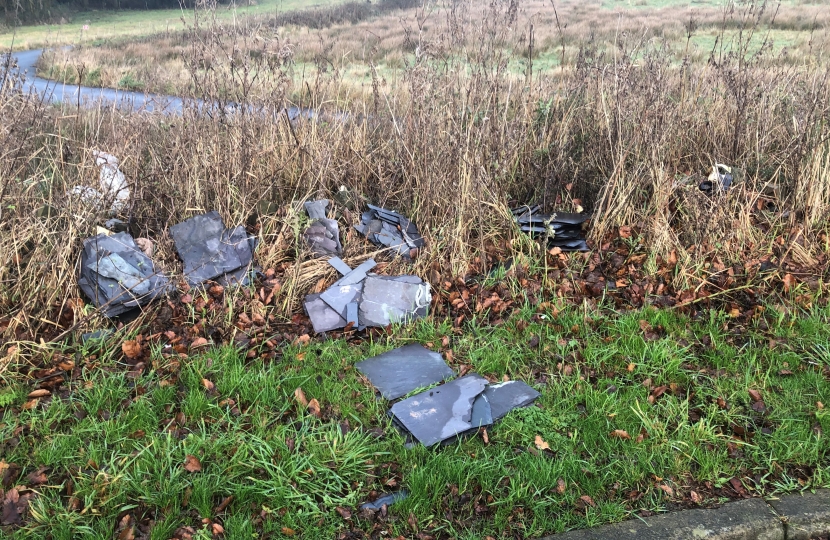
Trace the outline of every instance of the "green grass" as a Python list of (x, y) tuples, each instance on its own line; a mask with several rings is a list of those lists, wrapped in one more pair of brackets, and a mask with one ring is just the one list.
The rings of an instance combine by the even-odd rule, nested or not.
[[(98, 43), (117, 38), (132, 37), (136, 38), (171, 31), (184, 30), (183, 17), (190, 25), (194, 19), (192, 10), (167, 9), (163, 10), (84, 11), (71, 14), (71, 22), (60, 24), (27, 25), (0, 31), (0, 47), (7, 49), (13, 46), (14, 50), (25, 50), (51, 46)], [(237, 8), (219, 6), (215, 12), (218, 19), (228, 20), (249, 15), (264, 15), (291, 10), (316, 6), (324, 7), (336, 4), (343, 0), (315, 0), (311, 2), (303, 0), (261, 0), (254, 5), (245, 7), (245, 2), (240, 2)], [(90, 30), (82, 31), (83, 25), (88, 25)]]
[[(220, 520), (228, 538), (281, 537), (286, 526), (303, 538), (331, 538), (348, 526), (334, 507), (352, 508), (352, 526), (369, 531), (373, 525), (354, 510), (370, 493), (407, 487), (411, 497), (392, 507), (385, 527), (392, 536), (413, 537), (409, 516), (422, 528), (443, 537), (468, 539), (506, 535), (529, 537), (631, 518), (636, 511), (665, 511), (697, 490), (708, 504), (722, 501), (720, 488), (736, 477), (755, 495), (830, 485), (828, 467), (830, 415), (815, 403), (830, 403), (829, 309), (817, 309), (799, 317), (768, 312), (747, 325), (737, 325), (723, 313), (712, 312), (693, 320), (670, 311), (649, 310), (622, 314), (567, 309), (555, 316), (526, 307), (495, 329), (473, 323), (455, 336), (449, 323), (425, 322), (398, 330), (388, 341), (352, 345), (342, 340), (313, 342), (302, 348), (286, 347), (275, 361), (249, 360), (232, 349), (218, 349), (178, 363), (155, 350), (151, 368), (133, 380), (109, 349), (79, 349), (81, 376), (68, 384), (65, 395), (26, 411), (19, 410), (30, 387), (15, 386), (13, 403), (4, 409), (0, 429), (0, 453), (5, 461), (23, 466), (20, 484), (37, 467), (48, 467), (49, 482), (39, 487), (30, 522), (13, 537), (112, 537), (113, 527), (125, 513), (154, 521), (153, 538), (168, 538), (178, 526), (206, 527), (201, 519)], [(514, 412), (489, 430), (489, 445), (477, 436), (440, 449), (407, 448), (386, 417), (387, 403), (376, 398), (352, 368), (358, 360), (410, 342), (438, 344), (449, 334), (455, 360), (491, 377), (524, 379), (543, 392), (536, 406)], [(323, 406), (323, 421), (298, 408), (292, 394), (299, 387)], [(752, 410), (748, 389), (760, 390), (767, 408), (765, 416)], [(645, 382), (670, 388), (651, 405)], [(202, 463), (201, 472), (187, 472), (182, 465), (189, 454)], [(550, 445), (551, 452), (538, 453), (533, 443), (538, 434)], [(734, 425), (756, 430), (753, 438), (737, 437)], [(230, 494), (234, 501), (219, 515), (214, 508)], [(611, 437), (613, 430), (626, 430), (632, 441)], [(655, 335), (645, 336), (640, 320), (649, 322)], [(67, 504), (70, 481), (78, 507)], [(207, 392), (203, 378), (215, 383), (215, 393)], [(579, 501), (588, 494), (596, 507)], [(563, 493), (556, 490), (560, 478), (566, 483)]]

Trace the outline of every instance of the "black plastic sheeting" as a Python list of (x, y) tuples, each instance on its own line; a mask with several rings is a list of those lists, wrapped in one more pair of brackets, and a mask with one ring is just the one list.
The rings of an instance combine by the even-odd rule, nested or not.
[(547, 238), (548, 247), (558, 247), (563, 251), (589, 251), (582, 228), (583, 224), (591, 217), (586, 214), (557, 212), (553, 214), (543, 214), (537, 204), (532, 206), (522, 206), (512, 210), (514, 218), (522, 231), (536, 238)]
[(170, 285), (169, 280), (148, 256), (139, 249), (134, 240), (128, 233), (122, 232), (109, 236), (102, 234), (86, 239), (83, 244), (79, 282), (79, 286), (92, 303), (108, 317), (114, 317), (146, 304), (167, 292)]
[(368, 204), (369, 210), (362, 214), (361, 223), (354, 228), (377, 246), (390, 248), (393, 254), (399, 255), (407, 260), (412, 260), (412, 252), (425, 246), (425, 242), (416, 225), (407, 218), (399, 213)]

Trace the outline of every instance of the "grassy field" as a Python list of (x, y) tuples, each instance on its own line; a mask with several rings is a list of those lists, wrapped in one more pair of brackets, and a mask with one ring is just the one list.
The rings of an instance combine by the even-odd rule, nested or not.
[[(0, 48), (6, 49), (21, 50), (67, 45), (92, 45), (104, 43), (114, 39), (136, 38), (185, 30), (193, 18), (193, 10), (147, 10), (99, 11), (74, 11), (64, 23), (58, 24), (29, 25), (10, 28), (0, 27)], [(254, 15), (275, 14), (300, 8), (317, 7), (323, 8), (337, 4), (339, 0), (316, 0), (309, 2), (302, 0), (262, 0), (253, 2), (249, 6), (244, 1), (235, 5), (217, 7), (214, 13), (219, 20), (230, 21), (240, 18)], [(84, 31), (83, 26), (89, 26), (88, 30)]]
[[(520, 81), (535, 73), (540, 76), (575, 61), (589, 36), (591, 46), (610, 56), (616, 48), (643, 49), (650, 43), (668, 48), (677, 64), (687, 61), (704, 65), (714, 52), (735, 50), (737, 40), (749, 40), (745, 55), (768, 49), (767, 57), (783, 64), (798, 65), (815, 55), (822, 56), (830, 52), (828, 37), (830, 17), (819, 3), (786, 3), (775, 8), (742, 11), (733, 4), (645, 1), (634, 4), (566, 1), (555, 4), (541, 0), (528, 0), (509, 18), (501, 44), (508, 72)], [(449, 43), (440, 43), (444, 16), (454, 17), (458, 28), (479, 24), (487, 10), (460, 11), (436, 5), (426, 9), (413, 8), (383, 12), (365, 19), (331, 24), (324, 23), (326, 8), (306, 10), (310, 15), (294, 22), (289, 18), (276, 23), (274, 16), (253, 13), (234, 32), (223, 31), (224, 50), (276, 56), (288, 46), (294, 68), (291, 73), (296, 85), (334, 69), (355, 95), (369, 94), (373, 73), (395, 91), (406, 67), (416, 64), (416, 52), (436, 55), (442, 62), (453, 56), (462, 60), (474, 45), (471, 35), (461, 32)], [(90, 47), (56, 51), (47, 55), (39, 67), (40, 75), (77, 85), (80, 65), (85, 74), (84, 84), (190, 95), (198, 93), (191, 76), (194, 43), (205, 38), (184, 33), (150, 35), (138, 40), (99, 40)], [(756, 31), (741, 31), (760, 24)]]
[[(49, 103), (25, 94), (15, 73), (0, 73), (0, 360), (0, 443), (4, 536), (208, 538), (212, 535), (323, 538), (521, 538), (728, 500), (829, 486), (828, 459), (830, 224), (830, 71), (822, 44), (829, 16), (816, 4), (785, 4), (773, 19), (770, 5), (701, 6), (687, 32), (688, 5), (636, 5), (621, 11), (598, 3), (529, 1), (400, 8), (346, 24), (322, 24), (334, 11), (292, 12), (234, 20), (199, 11), (200, 30), (91, 42), (52, 62), (62, 69), (79, 63), (102, 84), (133, 84), (200, 96), (206, 105), (186, 104), (181, 115)], [(385, 414), (388, 407), (352, 369), (359, 359), (413, 341), (441, 351), (456, 370), (527, 381), (543, 393), (536, 406), (514, 413), (487, 432), (442, 449), (406, 448)], [(359, 203), (333, 202), (348, 265), (375, 256), (380, 274), (416, 273), (432, 285), (431, 318), (409, 327), (312, 337), (300, 300), (332, 283), (335, 271), (303, 245), (304, 199), (335, 197), (344, 185)], [(176, 289), (131, 321), (108, 321), (79, 295), (77, 267), (81, 243), (111, 216), (66, 193), (100, 183), (93, 148), (118, 156), (131, 193), (119, 218), (155, 245), (154, 259), (171, 277)], [(271, 278), (209, 298), (184, 286), (169, 227), (210, 209), (257, 236), (256, 262)], [(550, 211), (589, 211), (588, 253), (563, 254), (530, 239), (513, 224), (509, 208), (536, 201)], [(427, 242), (413, 263), (389, 259), (353, 231), (365, 201), (411, 216)], [(697, 188), (716, 162), (734, 166), (735, 183), (727, 191), (707, 194)], [(359, 502), (405, 487), (412, 495), (385, 514), (360, 513)], [(322, 110), (315, 121), (289, 121), (282, 111), (291, 104)], [(81, 345), (75, 336), (104, 328), (115, 332), (107, 343)], [(142, 352), (126, 356), (124, 343), (141, 335)], [(244, 329), (256, 345), (237, 351), (235, 339)], [(226, 101), (258, 105), (227, 115)], [(304, 406), (297, 389), (320, 404), (319, 413)]]
[[(228, 347), (183, 358), (152, 345), (140, 360), (148, 369), (123, 364), (116, 335), (110, 343), (56, 351), (56, 362), (75, 362), (51, 389), (51, 397), (27, 401), (28, 385), (5, 388), (0, 434), (4, 464), (15, 464), (16, 481), (38, 492), (30, 504), (32, 518), (14, 537), (107, 537), (133, 527), (137, 537), (170, 538), (179, 528), (211, 532), (218, 523), (227, 538), (274, 537), (335, 538), (350, 531), (413, 538), (418, 532), (436, 538), (527, 538), (686, 507), (708, 506), (731, 499), (830, 486), (829, 414), (822, 406), (830, 401), (830, 312), (825, 307), (801, 314), (767, 310), (744, 322), (712, 310), (692, 319), (664, 310), (618, 313), (567, 308), (553, 312), (527, 305), (497, 328), (471, 323), (459, 331), (440, 319), (394, 330), (392, 338), (350, 343), (341, 339), (283, 348), (272, 360), (260, 360)], [(511, 414), (487, 432), (441, 449), (407, 448), (385, 414), (388, 406), (353, 369), (358, 360), (413, 341), (442, 350), (456, 370), (464, 366), (492, 379), (524, 379), (543, 393), (535, 406)], [(399, 488), (409, 490), (409, 498), (391, 508), (387, 516), (359, 512), (359, 503)], [(294, 400), (297, 387), (321, 405), (319, 418)], [(189, 455), (197, 458), (200, 470), (193, 470)], [(539, 450), (539, 436), (551, 449)]]

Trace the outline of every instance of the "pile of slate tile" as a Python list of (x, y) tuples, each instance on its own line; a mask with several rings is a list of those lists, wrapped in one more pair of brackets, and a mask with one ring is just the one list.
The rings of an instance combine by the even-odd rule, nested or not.
[(101, 308), (103, 314), (108, 317), (115, 317), (151, 301), (167, 292), (170, 284), (168, 279), (155, 264), (136, 244), (132, 236), (124, 231), (113, 235), (100, 234), (84, 241), (78, 282), (81, 289), (97, 308)]
[(326, 209), (329, 203), (326, 199), (314, 201), (308, 201), (304, 203), (304, 207), (311, 221), (310, 225), (306, 229), (303, 234), (304, 240), (316, 256), (334, 256), (342, 254), (342, 247), (339, 236), (339, 226), (336, 220), (326, 218)]
[(355, 229), (376, 245), (390, 248), (393, 253), (399, 255), (407, 260), (412, 260), (414, 253), (425, 245), (425, 241), (420, 234), (416, 225), (407, 218), (399, 213), (368, 204), (369, 210), (363, 213), (360, 224), (355, 225)]
[(431, 299), (430, 285), (414, 275), (384, 276), (369, 273), (376, 265), (375, 260), (369, 259), (353, 270), (339, 258), (335, 257), (327, 261), (343, 276), (323, 293), (306, 295), (304, 306), (305, 310), (311, 321), (315, 332), (321, 333), (347, 327), (361, 329), (368, 327), (384, 327), (392, 323), (403, 323), (426, 316)]
[[(110, 234), (103, 233), (84, 240), (79, 281), (81, 289), (97, 308), (101, 308), (105, 316), (114, 317), (132, 310), (170, 291), (170, 281), (149, 256), (141, 250), (132, 236), (125, 232)], [(215, 211), (196, 216), (172, 227), (170, 231), (176, 250), (183, 262), (185, 279), (192, 288), (213, 280), (223, 286), (248, 283), (256, 240), (248, 235), (242, 226), (231, 229), (225, 227), (219, 214)]]
[[(514, 409), (529, 405), (540, 396), (538, 392), (522, 381), (514, 381), (492, 384), (478, 374), (472, 373), (394, 403), (389, 412), (395, 425), (407, 434), (426, 446), (451, 443), (461, 436), (493, 424)], [(395, 400), (415, 390), (452, 379), (455, 374), (438, 353), (432, 352), (420, 345), (414, 343), (356, 363), (355, 367), (375, 386), (383, 397), (389, 400)]]
[(524, 206), (511, 210), (515, 220), (519, 225), (521, 230), (535, 238), (547, 238), (549, 247), (558, 247), (563, 251), (589, 251), (581, 225), (589, 219), (589, 215), (580, 213), (567, 213), (557, 212), (553, 214), (542, 214), (539, 205), (533, 206)]

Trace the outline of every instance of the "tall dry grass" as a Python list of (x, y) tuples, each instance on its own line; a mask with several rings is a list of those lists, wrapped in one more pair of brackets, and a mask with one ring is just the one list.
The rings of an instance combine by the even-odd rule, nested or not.
[[(830, 205), (830, 91), (828, 67), (819, 54), (797, 63), (779, 62), (768, 46), (750, 50), (752, 34), (763, 35), (765, 25), (755, 4), (728, 14), (729, 25), (744, 25), (743, 37), (704, 62), (680, 61), (659, 43), (621, 35), (610, 52), (587, 38), (565, 67), (519, 75), (508, 68), (516, 51), (505, 45), (522, 33), (517, 2), (493, 0), (483, 13), (470, 2), (455, 2), (446, 8), (419, 8), (398, 19), (410, 46), (419, 52), (405, 65), (397, 88), (386, 87), (375, 71), (365, 97), (358, 100), (324, 51), (315, 59), (320, 69), (297, 85), (291, 49), (273, 47), (280, 54), (242, 54), (257, 46), (269, 51), (257, 33), (235, 31), (203, 19), (197, 22), (186, 60), (195, 94), (220, 104), (213, 108), (187, 107), (181, 118), (113, 110), (52, 107), (20, 92), (9, 72), (0, 74), (2, 212), (0, 223), (0, 323), (5, 341), (35, 341), (64, 335), (67, 329), (95, 327), (88, 308), (78, 307), (76, 276), (81, 239), (93, 234), (102, 216), (91, 215), (63, 195), (73, 186), (98, 184), (90, 150), (97, 147), (120, 157), (134, 196), (126, 213), (135, 234), (155, 239), (161, 264), (173, 272), (178, 264), (167, 232), (169, 226), (199, 212), (218, 209), (228, 225), (249, 222), (264, 200), (281, 209), (274, 215), (260, 215), (260, 265), (284, 271), (279, 316), (288, 317), (318, 277), (325, 275), (325, 265), (305, 259), (298, 242), (301, 223), (300, 201), (307, 197), (330, 197), (342, 185), (374, 202), (406, 213), (418, 223), (429, 244), (413, 269), (433, 280), (464, 273), (477, 256), (492, 265), (486, 254), (514, 236), (507, 209), (512, 202), (540, 201), (550, 209), (566, 209), (573, 197), (594, 214), (592, 237), (597, 241), (619, 224), (641, 224), (652, 256), (677, 251), (682, 262), (675, 279), (694, 283), (702, 260), (715, 256), (728, 265), (784, 249), (790, 262), (820, 271), (827, 252), (827, 222)], [(743, 180), (728, 193), (709, 198), (694, 187), (716, 161), (744, 168)], [(358, 220), (356, 213), (339, 207), (348, 257), (365, 253), (368, 246), (347, 227)], [(292, 104), (346, 114), (290, 123), (282, 109)], [(257, 104), (226, 115), (220, 106), (228, 101)], [(465, 55), (446, 54), (464, 42)]]

